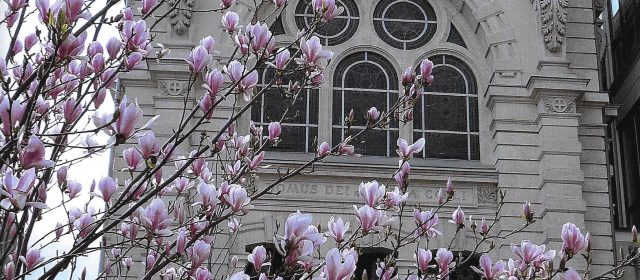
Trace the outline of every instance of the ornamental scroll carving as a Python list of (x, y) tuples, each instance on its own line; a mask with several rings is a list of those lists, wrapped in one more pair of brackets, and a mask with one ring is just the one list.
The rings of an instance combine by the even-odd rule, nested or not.
[(478, 187), (477, 190), (478, 199), (478, 203), (483, 204), (493, 204), (497, 203), (497, 190), (496, 188), (488, 187)]
[(550, 113), (575, 113), (576, 111), (575, 101), (573, 99), (569, 99), (565, 97), (543, 97), (542, 102), (543, 108), (545, 112)]
[(179, 34), (183, 34), (187, 31), (191, 24), (191, 20), (193, 12), (193, 8), (195, 4), (195, 0), (168, 0), (167, 4), (170, 9), (173, 9), (169, 15), (169, 20), (173, 30)]
[(563, 46), (566, 29), (568, 0), (539, 0), (540, 2), (542, 30), (546, 47), (549, 51), (554, 52), (558, 51)]
[(159, 90), (163, 95), (170, 96), (182, 96), (186, 92), (187, 86), (187, 82), (185, 81), (171, 80), (167, 80), (165, 81), (161, 81), (159, 84)]

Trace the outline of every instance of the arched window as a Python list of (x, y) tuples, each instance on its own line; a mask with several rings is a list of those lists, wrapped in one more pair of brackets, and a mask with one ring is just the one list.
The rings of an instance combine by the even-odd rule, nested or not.
[[(334, 144), (338, 143), (347, 136), (352, 135), (365, 128), (367, 124), (365, 114), (371, 107), (375, 107), (380, 111), (388, 112), (391, 106), (396, 102), (398, 94), (398, 79), (393, 66), (384, 58), (380, 55), (372, 52), (365, 51), (349, 55), (338, 64), (334, 73), (333, 84), (333, 126), (332, 135)], [(356, 145), (356, 153), (367, 155), (390, 156), (395, 150), (395, 144), (398, 137), (398, 122), (391, 122), (386, 129), (376, 129), (367, 133), (356, 141), (365, 143)], [(357, 118), (350, 128), (346, 125), (344, 117), (353, 109)]]
[[(296, 64), (290, 63), (288, 71), (293, 72), (293, 75), (286, 75), (281, 81), (280, 85), (274, 85), (264, 94), (259, 102), (252, 106), (252, 120), (256, 126), (263, 126), (263, 135), (267, 130), (270, 122), (279, 121), (286, 111), (286, 115), (281, 123), (282, 129), (281, 140), (276, 147), (268, 148), (271, 150), (293, 152), (302, 152), (306, 153), (313, 152), (312, 146), (318, 134), (318, 90), (313, 88), (304, 88), (297, 96), (291, 95), (286, 90), (288, 86), (290, 79), (294, 81), (300, 80), (303, 74), (302, 70), (298, 70)], [(276, 73), (274, 68), (267, 67), (260, 70), (260, 75), (257, 88), (259, 92), (266, 84), (274, 79)]]
[(395, 48), (406, 50), (415, 49), (424, 45), (432, 39), (435, 33), (437, 25), (436, 16), (432, 7), (424, 0), (382, 0), (376, 6), (374, 12), (374, 28), (379, 37), (386, 43)]
[[(321, 43), (328, 46), (337, 45), (342, 43), (353, 37), (358, 27), (359, 21), (359, 12), (358, 7), (353, 0), (336, 0), (336, 6), (344, 8), (344, 12), (329, 22), (323, 23), (315, 32), (321, 39)], [(305, 29), (308, 30), (311, 23), (314, 21), (315, 15), (310, 1), (300, 0), (295, 11), (295, 22), (299, 30)]]
[(439, 55), (430, 58), (434, 64), (433, 74), (435, 79), (432, 85), (425, 88), (423, 95), (414, 108), (414, 139), (425, 138), (426, 144), (421, 156), (428, 158), (479, 160), (478, 104), (476, 80), (471, 70), (461, 59), (448, 55)]

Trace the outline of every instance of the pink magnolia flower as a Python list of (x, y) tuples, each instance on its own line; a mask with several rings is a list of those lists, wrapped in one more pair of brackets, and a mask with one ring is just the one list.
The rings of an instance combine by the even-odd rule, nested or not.
[(449, 199), (453, 198), (453, 197), (455, 193), (454, 186), (450, 177), (447, 179), (446, 188), (447, 198)]
[(9, 261), (4, 267), (4, 274), (5, 279), (14, 279), (15, 275), (15, 265), (13, 262)]
[(204, 261), (206, 261), (210, 253), (211, 246), (209, 244), (202, 240), (197, 240), (194, 244), (191, 250), (191, 255), (190, 255), (193, 268), (200, 267)]
[(250, 42), (252, 50), (256, 53), (258, 53), (267, 49), (267, 44), (272, 40), (272, 34), (269, 30), (268, 26), (264, 23), (257, 22), (255, 25), (249, 24), (246, 28), (246, 33), (250, 34), (251, 38), (250, 37)]
[(247, 166), (249, 169), (250, 170), (256, 170), (259, 165), (261, 164), (264, 159), (265, 155), (265, 152), (263, 151), (253, 157), (248, 163)]
[(184, 228), (180, 228), (178, 231), (178, 233), (176, 241), (176, 250), (177, 254), (183, 254), (185, 251), (187, 240), (186, 233), (187, 233), (185, 229)]
[(241, 226), (241, 225), (237, 219), (236, 218), (232, 218), (227, 224), (227, 225), (229, 228), (230, 233), (234, 234), (238, 232), (238, 231)]
[(481, 255), (479, 262), (481, 270), (475, 267), (471, 267), (474, 271), (482, 275), (482, 278), (488, 280), (498, 280), (505, 269), (505, 262), (501, 260), (493, 264), (491, 258), (487, 255)]
[(214, 186), (201, 181), (198, 187), (198, 194), (200, 198), (200, 203), (205, 210), (209, 213), (215, 210), (216, 207), (220, 202), (218, 198), (218, 192)]
[(206, 119), (211, 119), (213, 116), (215, 105), (215, 101), (210, 94), (206, 94), (202, 96), (202, 97), (198, 102), (199, 107), (203, 112), (203, 114), (205, 114)]
[(202, 38), (199, 43), (199, 45), (205, 48), (209, 54), (213, 54), (215, 51), (215, 41), (212, 36), (209, 36)]
[(411, 158), (413, 154), (421, 152), (424, 147), (425, 143), (425, 142), (424, 138), (421, 138), (414, 143), (410, 145), (407, 142), (407, 141), (402, 138), (398, 138), (397, 143), (397, 144), (399, 148), (397, 151), (398, 155), (405, 159)]
[[(251, 279), (250, 276), (241, 271), (242, 272), (238, 272), (230, 276), (227, 280), (249, 280)], [(223, 2), (226, 1), (228, 0), (223, 0)]]
[(230, 189), (228, 194), (224, 195), (225, 201), (229, 203), (232, 211), (237, 212), (242, 212), (246, 213), (250, 209), (253, 207), (250, 204), (251, 200), (246, 191), (242, 186), (238, 185), (230, 185)]
[(638, 243), (638, 231), (636, 226), (634, 225), (633, 225), (631, 230), (632, 238), (632, 242), (634, 243)]
[(26, 147), (20, 151), (20, 161), (21, 165), (24, 169), (35, 168), (44, 168), (53, 166), (54, 162), (50, 160), (45, 160), (45, 147), (43, 142), (35, 135), (31, 135), (29, 139), (28, 143)]
[(368, 233), (370, 231), (378, 229), (378, 218), (379, 216), (377, 210), (373, 208), (368, 205), (365, 205), (359, 208), (357, 208), (354, 204), (354, 208), (356, 216), (364, 233)]
[(148, 29), (144, 20), (132, 21), (134, 20), (124, 20), (123, 27), (121, 33), (121, 37), (123, 42), (127, 42), (127, 48), (132, 51), (137, 51), (146, 54), (149, 46), (149, 40), (150, 34)]
[(484, 217), (483, 217), (480, 223), (479, 230), (480, 234), (484, 236), (488, 234), (489, 232), (489, 226)]
[(106, 176), (108, 177), (103, 177), (100, 181), (98, 185), (98, 189), (100, 192), (99, 197), (100, 197), (107, 203), (109, 202), (116, 191), (118, 186), (117, 183), (117, 179), (111, 179), (113, 178)]
[(323, 158), (327, 156), (331, 153), (331, 148), (327, 142), (323, 142), (318, 146), (317, 151), (317, 155), (319, 158)]
[(385, 194), (385, 186), (378, 184), (376, 180), (369, 182), (365, 183), (361, 183), (359, 187), (359, 195), (364, 201), (367, 206), (375, 207)]
[(383, 262), (380, 262), (377, 267), (376, 270), (376, 275), (378, 279), (383, 280), (397, 280), (399, 276), (395, 275), (394, 276), (396, 268), (390, 265)]
[(253, 71), (246, 75), (244, 79), (241, 80), (239, 85), (238, 87), (239, 91), (243, 93), (244, 100), (246, 101), (250, 101), (253, 91), (252, 89), (256, 86), (258, 79), (258, 73), (255, 69)]
[(30, 193), (33, 188), (34, 182), (36, 178), (35, 170), (32, 168), (24, 172), (20, 178), (15, 177), (12, 171), (8, 169), (6, 170), (4, 180), (4, 189), (0, 189), (0, 194), (5, 197), (5, 198), (0, 201), (0, 205), (3, 209), (8, 210), (12, 207), (19, 210), (23, 209), (27, 206), (33, 206), (37, 208), (46, 208), (45, 204), (38, 202), (28, 202), (27, 200)]
[(268, 126), (269, 136), (269, 140), (274, 141), (278, 139), (280, 135), (282, 130), (281, 126), (279, 122), (271, 122)]
[(145, 15), (149, 13), (153, 7), (155, 7), (157, 3), (157, 0), (142, 0), (142, 6), (141, 11), (143, 15)]
[(62, 235), (63, 231), (65, 227), (60, 223), (59, 222), (56, 224), (55, 233), (55, 240), (59, 240), (59, 239)]
[(341, 155), (347, 155), (355, 157), (359, 157), (361, 155), (355, 153), (355, 147), (352, 145), (350, 145), (348, 144), (351, 139), (352, 138), (348, 137), (342, 141), (338, 146), (338, 153)]
[(145, 261), (146, 267), (146, 271), (148, 271), (152, 269), (156, 262), (156, 258), (154, 254), (149, 254), (148, 256), (147, 254), (146, 263)]
[(565, 274), (564, 277), (565, 280), (582, 280), (582, 279), (578, 273), (573, 268), (569, 268)]
[(212, 69), (214, 70), (209, 71), (204, 77), (205, 84), (202, 85), (208, 92), (210, 96), (215, 97), (219, 91), (222, 86), (224, 81), (224, 77), (222, 73), (217, 69)]
[(238, 28), (239, 19), (239, 15), (236, 13), (232, 11), (227, 11), (223, 16), (221, 20), (221, 21), (227, 32), (231, 34), (232, 33)]
[(139, 52), (133, 52), (129, 54), (126, 59), (126, 68), (127, 70), (131, 70), (136, 69), (139, 64), (143, 59), (144, 57), (142, 56), (144, 55)]
[(222, 9), (226, 9), (232, 6), (235, 2), (235, 0), (221, 0), (220, 6)]
[(421, 62), (420, 67), (420, 74), (424, 82), (424, 85), (430, 85), (433, 81), (434, 77), (432, 75), (433, 66), (433, 62), (428, 59), (425, 59)]
[(272, 1), (277, 7), (281, 7), (285, 4), (287, 0), (272, 0)]
[(97, 54), (93, 56), (91, 60), (90, 65), (94, 73), (100, 73), (104, 70), (105, 66), (105, 61), (104, 57), (101, 53), (97, 53)]
[(568, 222), (563, 225), (561, 233), (561, 237), (563, 241), (563, 247), (562, 252), (570, 257), (576, 254), (580, 251), (586, 248), (589, 241), (589, 233), (586, 234), (586, 236), (581, 233), (579, 228), (575, 224)]
[(334, 239), (337, 243), (341, 243), (344, 239), (345, 235), (349, 228), (350, 224), (349, 222), (344, 223), (343, 221), (340, 217), (336, 220), (335, 221), (333, 216), (329, 219), (328, 226), (328, 232), (329, 236), (333, 237)]
[(125, 160), (127, 164), (127, 166), (131, 171), (135, 171), (141, 166), (144, 161), (142, 155), (138, 150), (133, 147), (123, 150), (123, 157)]
[(511, 244), (511, 248), (512, 252), (521, 260), (526, 264), (530, 264), (537, 261), (546, 259), (545, 252), (545, 245), (537, 245), (527, 240), (523, 240), (520, 245)]
[(103, 45), (100, 42), (96, 41), (92, 41), (94, 42), (90, 42), (87, 48), (87, 55), (90, 55), (88, 56), (93, 57), (97, 55), (98, 54), (102, 54), (104, 53), (104, 49)]
[(263, 265), (269, 265), (265, 262), (267, 258), (267, 253), (266, 249), (262, 246), (256, 246), (252, 251), (252, 253), (247, 256), (247, 261), (253, 264), (255, 271), (260, 271)]
[(121, 260), (122, 265), (126, 268), (129, 269), (133, 266), (134, 262), (132, 258), (130, 257), (126, 257)]
[(24, 46), (25, 50), (30, 50), (33, 46), (39, 42), (39, 40), (38, 36), (34, 33), (33, 33), (24, 38)]
[(147, 230), (155, 234), (162, 236), (167, 236), (171, 234), (167, 228), (171, 221), (169, 218), (168, 213), (166, 207), (164, 203), (161, 198), (155, 198), (146, 209), (142, 209), (143, 215), (141, 215), (141, 221)]
[(211, 273), (207, 268), (203, 267), (199, 267), (196, 271), (195, 276), (195, 280), (209, 280), (213, 279), (213, 277)]
[(119, 143), (123, 143), (132, 136), (136, 132), (135, 127), (136, 123), (141, 119), (143, 115), (143, 111), (139, 108), (137, 104), (132, 103), (127, 106), (127, 99), (128, 98), (124, 97), (120, 104), (119, 109), (119, 115), (116, 121), (114, 130)]
[(529, 201), (527, 201), (523, 204), (522, 209), (522, 215), (521, 217), (527, 221), (528, 222), (529, 222), (533, 221), (534, 213), (531, 209), (531, 205)]
[(20, 102), (14, 102), (10, 105), (9, 98), (4, 98), (0, 104), (0, 120), (2, 123), (2, 130), (4, 134), (8, 136), (12, 133), (12, 130), (16, 125), (22, 118), (26, 109), (25, 105)]
[(427, 272), (430, 267), (429, 263), (431, 262), (432, 258), (432, 253), (430, 250), (426, 250), (422, 248), (418, 248), (417, 253), (416, 251), (415, 257), (417, 261), (418, 268), (422, 274), (428, 273)]
[(205, 47), (199, 45), (194, 48), (191, 52), (189, 56), (185, 61), (188, 63), (190, 71), (196, 74), (201, 73), (207, 65), (208, 65), (212, 58), (211, 54), (208, 51)]
[(376, 107), (371, 107), (367, 112), (367, 117), (370, 123), (374, 123), (375, 122), (379, 119), (381, 114)]
[(83, 107), (78, 105), (76, 102), (75, 98), (69, 98), (65, 103), (63, 109), (64, 113), (63, 114), (65, 121), (69, 124), (73, 123), (82, 113), (82, 111)]
[(45, 257), (41, 256), (40, 250), (35, 248), (30, 248), (27, 252), (25, 256), (20, 256), (20, 260), (24, 263), (28, 271), (32, 270), (37, 265), (43, 261)]
[(392, 191), (386, 192), (384, 203), (386, 207), (399, 210), (399, 206), (405, 201), (407, 200), (409, 194), (407, 193), (402, 194), (399, 188), (395, 187), (394, 191)]
[(95, 227), (96, 225), (94, 222), (93, 211), (88, 211), (90, 212), (84, 213), (79, 217), (79, 218), (75, 220), (73, 224), (75, 229), (77, 229), (80, 233), (80, 237), (82, 238), (86, 238), (91, 232)]
[(82, 189), (82, 184), (72, 180), (69, 180), (67, 184), (67, 192), (70, 199), (71, 199), (75, 198)]
[(87, 33), (83, 32), (77, 37), (71, 34), (69, 34), (65, 40), (60, 44), (57, 49), (57, 53), (58, 57), (63, 58), (67, 58), (73, 56), (79, 55), (84, 48), (84, 44), (87, 38)]
[(160, 147), (154, 134), (153, 131), (149, 131), (137, 140), (140, 148), (140, 152), (143, 158), (148, 159), (152, 156), (156, 156), (159, 155), (160, 151)]
[(338, 8), (336, 5), (335, 0), (314, 0), (313, 5), (314, 10), (318, 13), (322, 15), (323, 20), (327, 22), (330, 21), (338, 15), (340, 15), (344, 10), (343, 6)]
[(413, 83), (415, 79), (415, 74), (412, 67), (408, 67), (403, 73), (402, 78), (402, 82), (403, 86), (406, 86)]
[(297, 58), (296, 61), (300, 64), (305, 64), (311, 68), (320, 67), (320, 63), (322, 59), (330, 60), (334, 53), (328, 50), (323, 50), (318, 37), (313, 35), (308, 41), (303, 38), (300, 39), (300, 49), (303, 51), (302, 58)]
[(89, 14), (85, 13), (81, 14), (83, 7), (84, 1), (82, 0), (65, 0), (63, 6), (65, 10), (65, 18), (68, 24), (69, 23), (75, 21), (79, 18), (84, 17), (84, 18), (88, 18)]
[(26, 5), (26, 0), (11, 0), (6, 2), (11, 10), (12, 11), (17, 11)]
[(324, 76), (322, 72), (312, 72), (310, 76), (310, 82), (313, 87), (318, 87), (322, 85), (324, 81)]
[(109, 56), (109, 60), (113, 60), (117, 58), (118, 54), (121, 50), (123, 46), (123, 43), (116, 37), (112, 37), (107, 41), (106, 45), (106, 49), (107, 53)]
[(325, 260), (326, 264), (324, 270), (325, 280), (347, 280), (351, 279), (356, 269), (356, 259), (353, 254), (342, 254), (337, 248), (333, 248), (327, 252)]
[(430, 237), (434, 237), (441, 234), (442, 233), (435, 228), (439, 223), (439, 219), (437, 214), (433, 214), (432, 211), (421, 211), (415, 208), (414, 213), (414, 218), (417, 226), (416, 235), (419, 236), (426, 235)]
[(450, 223), (456, 224), (458, 228), (462, 228), (464, 227), (465, 215), (459, 205), (457, 209), (453, 211), (452, 216), (452, 220), (449, 220)]
[(289, 50), (285, 49), (280, 51), (279, 51), (275, 58), (275, 63), (272, 65), (278, 70), (285, 70), (285, 69), (290, 58), (290, 54)]
[(440, 276), (444, 279), (448, 279), (449, 270), (449, 266), (453, 260), (453, 253), (445, 248), (441, 248), (437, 250), (435, 259), (438, 265)]
[(304, 214), (299, 211), (289, 215), (285, 224), (285, 232), (284, 236), (283, 236), (285, 240), (295, 242), (297, 238), (301, 237), (311, 224), (312, 218), (311, 214)]

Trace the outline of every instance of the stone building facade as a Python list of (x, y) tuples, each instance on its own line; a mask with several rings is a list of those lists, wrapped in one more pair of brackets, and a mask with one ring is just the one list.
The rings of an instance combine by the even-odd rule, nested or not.
[[(521, 225), (520, 211), (523, 200), (531, 201), (538, 221), (521, 234), (516, 234), (496, 246), (501, 255), (510, 254), (510, 242), (525, 239), (559, 248), (561, 224), (570, 221), (591, 232), (595, 272), (613, 264), (614, 246), (607, 168), (605, 110), (610, 98), (601, 88), (596, 33), (599, 1), (568, 0), (337, 0), (346, 10), (336, 21), (318, 32), (325, 46), (336, 53), (325, 73), (325, 85), (318, 89), (310, 89), (303, 105), (295, 107), (301, 113), (284, 124), (283, 142), (279, 149), (268, 153), (267, 163), (281, 167), (294, 166), (312, 158), (314, 140), (336, 144), (342, 135), (344, 114), (353, 107), (360, 116), (372, 105), (384, 110), (399, 91), (400, 77), (405, 68), (418, 65), (423, 58), (434, 60), (436, 80), (415, 110), (414, 121), (407, 124), (396, 123), (366, 139), (368, 147), (360, 158), (334, 157), (316, 165), (313, 171), (278, 186), (279, 195), (256, 202), (256, 209), (242, 220), (242, 233), (227, 253), (223, 242), (215, 241), (214, 249), (222, 255), (215, 260), (226, 270), (228, 261), (234, 254), (244, 259), (248, 245), (272, 242), (277, 220), (282, 223), (290, 213), (300, 209), (316, 214), (314, 222), (324, 225), (332, 214), (347, 217), (355, 224), (352, 205), (358, 203), (357, 189), (360, 182), (375, 179), (385, 183), (397, 165), (394, 147), (398, 135), (408, 140), (426, 139), (425, 151), (412, 162), (412, 183), (411, 202), (427, 206), (435, 205), (435, 195), (450, 176), (457, 188), (457, 198), (451, 206), (459, 204), (473, 217), (491, 216), (497, 206), (496, 189), (507, 191), (506, 201), (498, 226), (500, 232), (507, 233)], [(218, 1), (170, 0), (182, 8), (169, 16), (169, 21), (154, 32), (155, 38), (173, 51), (161, 61), (148, 61), (146, 69), (133, 71), (121, 80), (121, 93), (136, 99), (148, 115), (162, 115), (154, 127), (158, 137), (169, 137), (183, 107), (189, 72), (183, 60), (202, 37), (213, 36), (219, 52), (211, 66), (221, 69), (235, 45), (221, 27), (221, 12), (198, 12), (218, 7)], [(280, 45), (291, 43), (297, 31), (306, 25), (308, 10), (296, 0), (290, 0), (282, 16), (268, 22)], [(261, 108), (253, 108), (251, 116), (241, 119), (239, 127), (246, 127), (251, 118), (257, 123), (268, 123), (281, 102), (277, 100), (263, 100)], [(232, 8), (242, 19), (254, 11), (254, 1), (240, 0)], [(216, 109), (214, 119), (221, 124), (233, 106), (229, 101)], [(444, 222), (443, 237), (430, 246), (445, 246), (455, 228)], [(470, 250), (474, 242), (470, 233), (453, 246), (456, 251)], [(404, 271), (413, 264), (413, 252), (402, 252), (400, 267)], [(260, 182), (268, 182), (277, 177), (275, 168), (259, 173)], [(115, 151), (114, 170), (122, 166), (121, 151)], [(196, 87), (191, 96), (201, 97), (204, 89)], [(274, 10), (270, 8), (257, 13), (264, 16)], [(188, 106), (196, 106), (196, 99), (188, 99)]]

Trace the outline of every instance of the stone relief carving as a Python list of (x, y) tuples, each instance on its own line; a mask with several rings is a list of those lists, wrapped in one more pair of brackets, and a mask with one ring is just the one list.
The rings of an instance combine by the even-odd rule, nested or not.
[(554, 97), (543, 97), (542, 102), (543, 108), (545, 112), (550, 113), (576, 113), (575, 101), (564, 97), (560, 97), (556, 96)]
[(159, 82), (159, 90), (163, 95), (172, 96), (182, 96), (185, 92), (187, 88), (187, 82), (185, 81), (173, 80), (165, 80)]
[(193, 11), (193, 8), (195, 4), (195, 0), (168, 0), (167, 4), (169, 8), (175, 7), (172, 12), (168, 15), (169, 17), (170, 23), (174, 31), (179, 34), (183, 34), (187, 31), (191, 24), (191, 20)]
[(478, 203), (483, 204), (493, 204), (497, 203), (497, 190), (496, 188), (486, 187), (478, 187), (477, 190), (478, 199)]
[(567, 13), (566, 9), (568, 5), (568, 0), (540, 0), (542, 30), (546, 47), (549, 51), (554, 52), (558, 51), (561, 48), (564, 41), (565, 32), (565, 28), (567, 21)]

